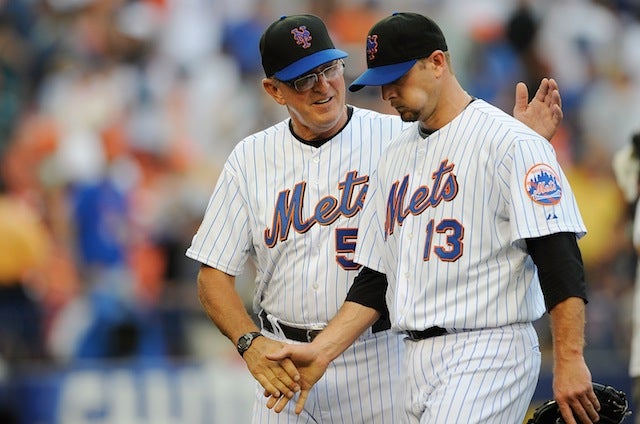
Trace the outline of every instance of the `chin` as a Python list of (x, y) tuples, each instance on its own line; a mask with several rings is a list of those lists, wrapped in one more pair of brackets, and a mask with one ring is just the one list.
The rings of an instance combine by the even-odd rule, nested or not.
[(343, 105), (339, 105), (335, 100), (335, 99), (325, 104), (321, 107), (316, 109), (317, 114), (321, 117), (322, 120), (331, 121), (340, 119), (341, 115), (344, 111), (343, 110)]
[(405, 111), (400, 113), (401, 120), (405, 122), (413, 122), (417, 121), (419, 117), (418, 116), (416, 113), (410, 112)]

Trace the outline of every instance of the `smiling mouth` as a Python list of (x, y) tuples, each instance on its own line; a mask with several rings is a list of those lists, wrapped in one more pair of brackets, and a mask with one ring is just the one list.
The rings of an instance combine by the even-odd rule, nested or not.
[(315, 104), (319, 104), (322, 105), (327, 103), (332, 100), (333, 97), (329, 97), (329, 98), (322, 99), (318, 101), (315, 102)]

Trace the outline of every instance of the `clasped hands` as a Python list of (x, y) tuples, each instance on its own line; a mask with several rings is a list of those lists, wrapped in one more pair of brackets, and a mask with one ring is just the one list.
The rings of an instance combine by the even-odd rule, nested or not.
[(266, 406), (278, 413), (283, 411), (286, 406), (295, 396), (299, 391), (299, 396), (296, 401), (295, 412), (301, 414), (312, 387), (322, 376), (327, 368), (330, 361), (322, 356), (313, 344), (303, 344), (297, 345), (287, 344), (261, 337), (254, 342), (256, 349), (250, 349), (245, 353), (244, 358), (252, 374), (264, 389), (264, 395), (267, 399)]

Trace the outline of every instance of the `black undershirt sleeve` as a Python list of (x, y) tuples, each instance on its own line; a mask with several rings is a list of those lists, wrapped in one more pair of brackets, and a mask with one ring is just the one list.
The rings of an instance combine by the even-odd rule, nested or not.
[(570, 297), (578, 297), (587, 302), (584, 268), (582, 259), (575, 234), (568, 232), (564, 232), (541, 237), (526, 239), (527, 249), (538, 269), (538, 273), (547, 311), (551, 311), (557, 304)]
[(389, 314), (385, 299), (388, 282), (385, 274), (379, 272), (364, 266), (355, 278), (354, 282), (346, 296), (346, 301), (354, 302), (377, 310), (381, 315), (378, 321), (372, 327), (373, 332), (385, 330), (390, 328)]

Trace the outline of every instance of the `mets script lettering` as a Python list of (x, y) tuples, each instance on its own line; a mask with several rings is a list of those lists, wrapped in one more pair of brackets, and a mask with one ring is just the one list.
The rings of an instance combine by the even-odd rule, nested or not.
[(350, 217), (355, 215), (362, 209), (368, 185), (369, 176), (358, 176), (356, 171), (350, 171), (345, 175), (345, 179), (337, 184), (341, 194), (339, 199), (333, 196), (327, 196), (319, 200), (314, 209), (314, 214), (306, 220), (302, 215), (306, 185), (304, 181), (297, 183), (294, 187), (280, 192), (276, 201), (272, 225), (264, 230), (264, 239), (267, 246), (272, 248), (279, 241), (287, 240), (291, 227), (298, 233), (305, 233), (316, 224), (326, 226), (334, 222), (341, 216)]
[[(458, 189), (458, 185), (456, 177), (453, 171), (455, 165), (450, 163), (445, 159), (440, 164), (438, 170), (432, 174), (432, 178), (433, 182), (431, 188), (424, 185), (420, 186), (410, 195), (407, 193), (409, 181), (409, 175), (405, 176), (402, 181), (396, 181), (391, 187), (387, 203), (387, 208), (385, 224), (385, 233), (387, 236), (393, 234), (396, 222), (401, 227), (405, 218), (410, 215), (418, 215), (430, 207), (436, 207), (441, 201), (450, 201), (457, 195)], [(408, 200), (405, 207), (405, 199), (409, 199)]]

